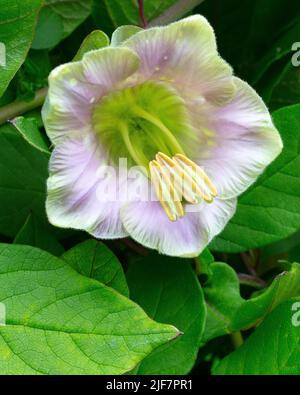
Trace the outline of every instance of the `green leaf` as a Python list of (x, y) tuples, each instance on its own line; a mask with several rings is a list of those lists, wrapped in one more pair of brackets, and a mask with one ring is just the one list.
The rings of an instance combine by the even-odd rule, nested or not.
[(278, 110), (273, 115), (274, 121), (281, 135), (284, 145), (283, 151), (275, 161), (269, 166), (265, 172), (257, 181), (239, 200), (236, 214), (226, 227), (222, 234), (213, 241), (209, 248), (219, 251), (235, 253), (263, 246), (289, 236), (300, 228), (300, 154), (298, 149), (300, 138), (300, 105), (295, 105)]
[(275, 262), (275, 266), (277, 262), (276, 258), (285, 258), (290, 261), (296, 261), (300, 260), (300, 255), (295, 259), (290, 257), (290, 253), (296, 248), (300, 245), (300, 231), (297, 232), (285, 239), (279, 241), (275, 243), (268, 245), (260, 250), (260, 254), (259, 256), (261, 264), (259, 269), (263, 272), (268, 269), (268, 263), (272, 268)]
[(255, 87), (258, 91), (265, 102), (269, 104), (274, 91), (279, 84), (280, 84), (284, 77), (291, 68), (291, 58), (288, 54), (288, 56), (281, 58), (278, 62), (273, 63), (261, 80), (257, 83)]
[(295, 306), (299, 312), (300, 302), (300, 298), (295, 298), (285, 302), (276, 308), (267, 318), (246, 341), (240, 348), (226, 357), (218, 364), (214, 370), (214, 374), (230, 375), (233, 374), (243, 375), (247, 374), (254, 375), (264, 375), (268, 374), (277, 375), (300, 374), (300, 333), (299, 326), (294, 323), (300, 324), (299, 315), (296, 311)]
[(24, 224), (29, 214), (32, 213), (45, 224), (47, 221), (45, 211), (46, 181), (48, 174), (48, 155), (41, 152), (26, 142), (20, 134), (12, 125), (6, 124), (0, 128), (0, 233), (13, 238)]
[(12, 122), (15, 127), (20, 133), (25, 140), (34, 147), (44, 153), (50, 154), (49, 147), (46, 138), (40, 131), (37, 124), (36, 120), (33, 118), (26, 118), (22, 116), (15, 118)]
[(63, 36), (64, 38), (74, 31), (90, 14), (91, 12), (93, 0), (45, 0), (45, 4), (44, 7), (59, 16), (62, 22), (63, 28)]
[[(115, 27), (123, 25), (140, 25), (141, 23), (137, 1), (133, 2), (132, 0), (119, 0), (112, 2), (109, 0), (103, 0), (108, 14)], [(153, 0), (149, 1), (144, 1), (144, 10), (147, 21), (151, 21), (152, 20), (159, 15), (173, 4), (176, 3), (176, 0), (167, 0), (163, 1), (157, 0)], [(97, 5), (100, 9), (101, 4)], [(100, 12), (98, 11), (100, 16)]]
[(214, 261), (214, 258), (208, 248), (205, 248), (200, 255), (196, 259), (196, 265), (197, 273), (199, 276), (202, 275), (210, 276), (211, 275), (211, 271), (210, 266)]
[(289, 253), (289, 256), (291, 260), (299, 260), (300, 258), (300, 242), (295, 246), (294, 247)]
[(91, 239), (77, 245), (65, 253), (62, 258), (71, 265), (71, 267), (84, 276), (95, 279), (104, 284), (115, 289), (120, 293), (128, 297), (129, 296), (129, 292), (124, 273), (121, 265), (117, 258), (107, 246), (101, 242)]
[(62, 39), (64, 35), (64, 28), (62, 19), (60, 15), (55, 12), (49, 7), (45, 7), (40, 11), (38, 22), (36, 28), (34, 39), (31, 47), (34, 49), (49, 49), (57, 45)]
[(8, 0), (3, 0), (0, 9), (0, 41), (5, 45), (6, 51), (6, 66), (0, 66), (0, 97), (2, 96), (8, 85), (24, 61), (31, 44), (33, 37), (37, 16), (43, 0), (16, 0), (12, 1)]
[(15, 244), (29, 245), (34, 247), (38, 247), (47, 251), (51, 253), (56, 256), (60, 256), (64, 251), (63, 247), (62, 247), (48, 227), (36, 218), (35, 214), (29, 214), (28, 218), (27, 218), (25, 223), (16, 236), (14, 240)]
[[(221, 2), (218, 0), (209, 0), (200, 5), (198, 9), (199, 13), (207, 17), (214, 28), (218, 43), (218, 47), (222, 56), (231, 64), (238, 75), (252, 84), (256, 83), (260, 79), (268, 78), (268, 69), (275, 62), (288, 54), (291, 50), (292, 43), (299, 40), (299, 31), (295, 26), (299, 21), (300, 3), (296, 0), (286, 0), (283, 6), (282, 0), (245, 0), (242, 2), (239, 0), (228, 0)], [(236, 39), (241, 36), (243, 39)], [(234, 41), (235, 45), (231, 45)]]
[(207, 317), (206, 326), (202, 341), (204, 343), (213, 338), (257, 325), (261, 321), (279, 304), (300, 293), (300, 264), (296, 263), (291, 264), (287, 264), (287, 270), (276, 277), (268, 288), (258, 295), (246, 300), (241, 297), (239, 281), (237, 274), (230, 266), (224, 263), (213, 263), (210, 267), (213, 273), (209, 280), (205, 285), (204, 290), (205, 298), (207, 305)]
[(160, 9), (159, 13), (155, 17), (151, 18), (149, 26), (161, 26), (166, 25), (182, 18), (188, 14), (192, 12), (197, 13), (197, 10), (194, 10), (195, 7), (204, 2), (204, 0), (179, 0), (175, 1), (170, 1), (167, 8), (166, 1), (160, 3), (165, 7)]
[(300, 67), (295, 67), (291, 66), (288, 71), (278, 85), (274, 90), (271, 97), (270, 106), (275, 109), (285, 106), (300, 103)]
[(109, 39), (107, 35), (103, 32), (99, 30), (96, 30), (92, 32), (84, 39), (78, 51), (73, 60), (77, 61), (81, 60), (84, 54), (89, 51), (99, 49), (104, 47), (109, 46)]
[(93, 0), (46, 0), (39, 16), (35, 35), (32, 47), (34, 49), (49, 49), (55, 47), (58, 43), (69, 35), (81, 24), (88, 18), (92, 10)]
[(174, 326), (159, 324), (148, 318), (141, 308), (114, 290), (96, 281), (80, 275), (65, 262), (41, 250), (25, 246), (2, 245), (0, 247), (0, 301), (6, 304), (6, 326), (0, 326), (0, 374), (121, 374), (133, 368), (155, 348), (179, 335)]
[(189, 261), (159, 256), (154, 254), (140, 261), (131, 264), (127, 273), (127, 278), (132, 299), (144, 308), (151, 318), (157, 321), (172, 324), (178, 327), (184, 334), (174, 342), (160, 347), (143, 360), (137, 371), (137, 374), (187, 374), (191, 369), (195, 361), (201, 336), (203, 331), (205, 321), (206, 311), (201, 288)]
[(12, 84), (15, 88), (17, 96), (17, 100), (22, 100), (29, 101), (33, 100), (38, 90), (47, 86), (48, 82), (48, 76), (52, 68), (50, 60), (48, 51), (44, 50), (30, 50), (23, 65), (21, 67), (17, 73), (15, 78)]
[(287, 55), (290, 55), (290, 63), (293, 54), (292, 49), (292, 45), (298, 40), (300, 33), (300, 24), (299, 17), (300, 13), (298, 10), (298, 15), (292, 23), (290, 28), (282, 34), (276, 42), (272, 45), (270, 50), (266, 53), (258, 65), (257, 69), (260, 71), (257, 74), (254, 83), (261, 79), (265, 78), (266, 73), (268, 73), (268, 69), (272, 66), (272, 64), (283, 58)]

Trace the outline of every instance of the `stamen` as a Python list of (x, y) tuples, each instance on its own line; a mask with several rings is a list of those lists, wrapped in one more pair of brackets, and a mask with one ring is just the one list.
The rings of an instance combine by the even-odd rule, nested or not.
[(180, 199), (175, 188), (174, 189), (174, 184), (170, 178), (170, 175), (168, 171), (156, 161), (155, 160), (153, 161), (158, 168), (160, 172), (162, 179), (163, 183), (164, 181), (167, 187), (167, 190), (172, 201), (172, 203), (175, 207), (176, 212), (177, 216), (182, 217), (184, 216), (184, 210)]
[(184, 155), (180, 154), (176, 154), (174, 158), (173, 159), (178, 161), (178, 160), (182, 162), (194, 171), (194, 175), (196, 172), (196, 176), (199, 176), (198, 180), (202, 180), (204, 183), (209, 189), (213, 198), (217, 196), (217, 190), (213, 183), (211, 181), (202, 168), (188, 158)]
[(217, 190), (205, 172), (195, 163), (182, 154), (177, 154), (172, 158), (163, 153), (159, 152), (156, 156), (156, 160), (152, 160), (149, 165), (151, 178), (157, 195), (160, 202), (168, 217), (172, 221), (176, 221), (177, 218), (184, 216), (184, 211), (181, 198), (189, 203), (197, 204), (203, 199), (210, 204), (217, 195)]
[[(197, 203), (197, 199), (195, 198), (195, 194), (190, 187), (196, 188), (196, 185), (190, 176), (185, 174), (179, 165), (173, 160), (166, 155), (162, 153), (158, 153), (156, 156), (157, 161), (162, 165), (168, 168), (174, 179), (174, 187), (176, 190), (188, 203), (195, 204)], [(184, 183), (185, 180), (189, 182)]]
[(195, 204), (199, 202), (199, 198), (204, 200), (207, 202), (212, 202), (215, 196), (206, 185), (206, 177), (210, 184), (210, 181), (202, 169), (193, 162), (191, 160), (190, 163), (194, 165), (188, 165), (184, 162), (182, 163), (180, 159), (182, 157), (188, 160), (185, 156), (181, 155), (178, 157), (179, 154), (174, 156), (173, 159), (167, 158), (167, 156), (160, 153), (156, 156), (162, 158), (168, 163), (175, 168), (176, 172), (180, 178), (181, 182), (176, 184), (181, 190), (183, 196), (189, 203)]
[(155, 188), (156, 193), (159, 200), (168, 217), (172, 221), (176, 221), (177, 217), (181, 217), (184, 216), (184, 211), (181, 203), (176, 193), (169, 180), (165, 175), (159, 163), (155, 159), (149, 163), (151, 179)]

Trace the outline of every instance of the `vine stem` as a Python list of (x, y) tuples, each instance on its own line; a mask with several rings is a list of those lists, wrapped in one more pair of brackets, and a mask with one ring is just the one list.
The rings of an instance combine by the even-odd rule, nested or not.
[(141, 20), (142, 26), (143, 28), (147, 28), (148, 23), (147, 22), (145, 15), (144, 5), (144, 1), (142, 0), (138, 0), (139, 10), (139, 15)]
[(32, 110), (39, 107), (43, 104), (47, 94), (48, 88), (45, 87), (37, 91), (34, 98), (30, 101), (21, 101), (17, 100), (0, 108), (0, 125), (22, 114)]
[(203, 2), (205, 0), (179, 0), (176, 2), (170, 7), (166, 10), (160, 15), (149, 23), (149, 26), (158, 26), (167, 24), (174, 21), (179, 18), (180, 18), (194, 8)]
[(251, 275), (256, 276), (256, 272), (254, 263), (252, 261), (251, 256), (250, 256), (247, 254), (242, 252), (240, 255), (245, 266)]
[(238, 331), (230, 334), (232, 343), (235, 349), (239, 348), (243, 343), (244, 342), (243, 339), (242, 335), (240, 331)]
[(260, 278), (256, 276), (251, 275), (242, 273), (239, 273), (238, 275), (240, 283), (240, 284), (247, 285), (260, 289), (266, 287), (266, 282)]

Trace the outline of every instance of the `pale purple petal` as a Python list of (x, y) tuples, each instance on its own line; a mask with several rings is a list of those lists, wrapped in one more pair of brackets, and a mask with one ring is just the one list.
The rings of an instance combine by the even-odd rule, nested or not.
[(210, 205), (203, 203), (202, 207), (193, 207), (194, 212), (187, 212), (185, 216), (179, 219), (175, 222), (171, 222), (167, 217), (159, 202), (155, 201), (129, 203), (121, 209), (121, 215), (124, 226), (132, 238), (149, 248), (155, 249), (164, 254), (174, 256), (190, 257), (198, 255), (212, 239), (213, 237), (221, 231), (232, 216), (235, 210), (236, 204), (236, 199), (226, 201), (216, 200)]
[(47, 133), (53, 143), (57, 143), (61, 140), (67, 137), (71, 137), (74, 131), (83, 134), (87, 134), (87, 127), (90, 123), (90, 116), (91, 106), (94, 101), (98, 100), (101, 95), (101, 91), (99, 87), (87, 81), (83, 73), (82, 63), (75, 62), (62, 65), (53, 70), (49, 77), (49, 92), (45, 103), (42, 110), (42, 114)]
[(100, 170), (103, 165), (107, 164), (106, 157), (93, 139), (88, 139), (74, 138), (66, 140), (55, 149), (52, 155), (50, 163), (50, 175), (48, 183), (47, 214), (51, 223), (59, 227), (80, 229), (85, 230), (96, 237), (103, 238), (115, 238), (127, 236), (127, 233), (123, 227), (120, 218), (119, 211), (121, 202), (114, 197), (121, 193), (122, 186), (115, 182), (107, 182)]
[(75, 62), (62, 65), (53, 70), (49, 77), (49, 91), (47, 99), (42, 111), (43, 119), (46, 129), (48, 135), (54, 144), (67, 137), (72, 137), (73, 132), (79, 132), (83, 135), (88, 135), (91, 124), (91, 116), (94, 106), (99, 100), (104, 95), (109, 91), (119, 87), (132, 74), (137, 70), (139, 62), (137, 55), (133, 53), (130, 49), (122, 48), (104, 48), (98, 50), (92, 51), (85, 54), (81, 62)]
[(232, 79), (232, 69), (224, 60), (219, 57), (216, 47), (216, 42), (213, 30), (205, 18), (198, 15), (194, 15), (165, 27), (147, 29), (136, 34), (126, 41), (123, 45), (132, 49), (139, 55), (141, 63), (140, 74), (140, 80), (146, 80), (151, 79), (169, 83), (176, 87), (181, 94), (186, 97), (201, 97), (209, 101), (220, 104), (229, 100), (233, 96), (235, 88)]
[[(203, 150), (199, 145), (199, 150), (200, 154), (198, 160), (199, 165), (203, 167), (217, 188), (219, 197), (227, 199), (238, 195), (245, 191), (274, 159), (278, 156), (282, 148), (282, 144), (280, 136), (273, 124), (268, 111), (264, 103), (252, 88), (246, 83), (235, 77), (235, 83), (237, 87), (237, 94), (230, 104), (219, 108), (215, 108), (211, 113), (212, 124), (211, 129), (211, 143)], [(203, 120), (199, 122), (199, 130), (201, 134), (201, 122), (203, 125)]]
[(127, 78), (132, 76), (138, 69), (139, 65), (139, 58), (131, 49), (118, 47), (107, 47), (99, 50), (92, 51), (85, 54), (82, 61), (83, 65), (84, 74), (88, 81), (93, 84), (96, 84), (102, 88), (104, 92), (107, 92), (120, 87), (124, 83)]

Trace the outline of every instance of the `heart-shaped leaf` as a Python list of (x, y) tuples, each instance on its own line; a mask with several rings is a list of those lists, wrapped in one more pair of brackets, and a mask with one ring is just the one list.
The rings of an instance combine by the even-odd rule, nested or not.
[(0, 327), (0, 374), (121, 374), (132, 369), (155, 348), (179, 335), (176, 327), (157, 323), (150, 319), (139, 306), (110, 288), (96, 281), (78, 274), (65, 262), (41, 250), (27, 246), (5, 245), (1, 244), (0, 249), (0, 301), (5, 305), (6, 315), (6, 325)]
[(31, 44), (34, 35), (34, 31), (39, 10), (43, 2), (42, 0), (15, 0), (13, 1), (5, 1), (5, 4), (1, 4), (0, 11), (0, 39), (1, 43), (5, 48), (5, 52), (0, 51), (4, 56), (3, 63), (1, 58), (0, 60), (0, 97), (1, 97), (13, 77), (24, 61)]
[(278, 306), (256, 330), (239, 349), (226, 357), (218, 364), (214, 370), (214, 374), (231, 375), (285, 375), (294, 374), (298, 376), (300, 369), (300, 298), (296, 298), (288, 301)]
[(206, 314), (206, 310), (202, 291), (197, 278), (189, 261), (160, 256), (153, 254), (147, 258), (130, 265), (127, 275), (130, 290), (131, 298), (143, 307), (150, 317), (157, 321), (175, 325), (183, 332), (182, 336), (172, 343), (161, 346), (144, 359), (137, 370), (137, 374), (188, 374), (195, 361), (201, 336), (204, 328)]
[(115, 289), (120, 293), (126, 296), (129, 296), (129, 292), (125, 276), (121, 265), (117, 258), (105, 244), (99, 241), (91, 239), (77, 245), (62, 255), (62, 258), (71, 265), (71, 267), (81, 274), (87, 277), (93, 278), (106, 285)]
[(240, 294), (240, 288), (238, 276), (234, 270), (228, 264), (216, 262), (210, 265), (212, 274), (208, 282), (204, 288), (205, 297), (207, 304), (207, 315), (206, 328), (202, 340), (203, 344), (212, 338), (237, 331), (241, 329), (246, 329), (257, 324), (279, 304), (300, 293), (300, 264), (296, 263), (291, 264), (286, 264), (286, 270), (274, 279), (270, 286), (258, 295), (246, 300)]

